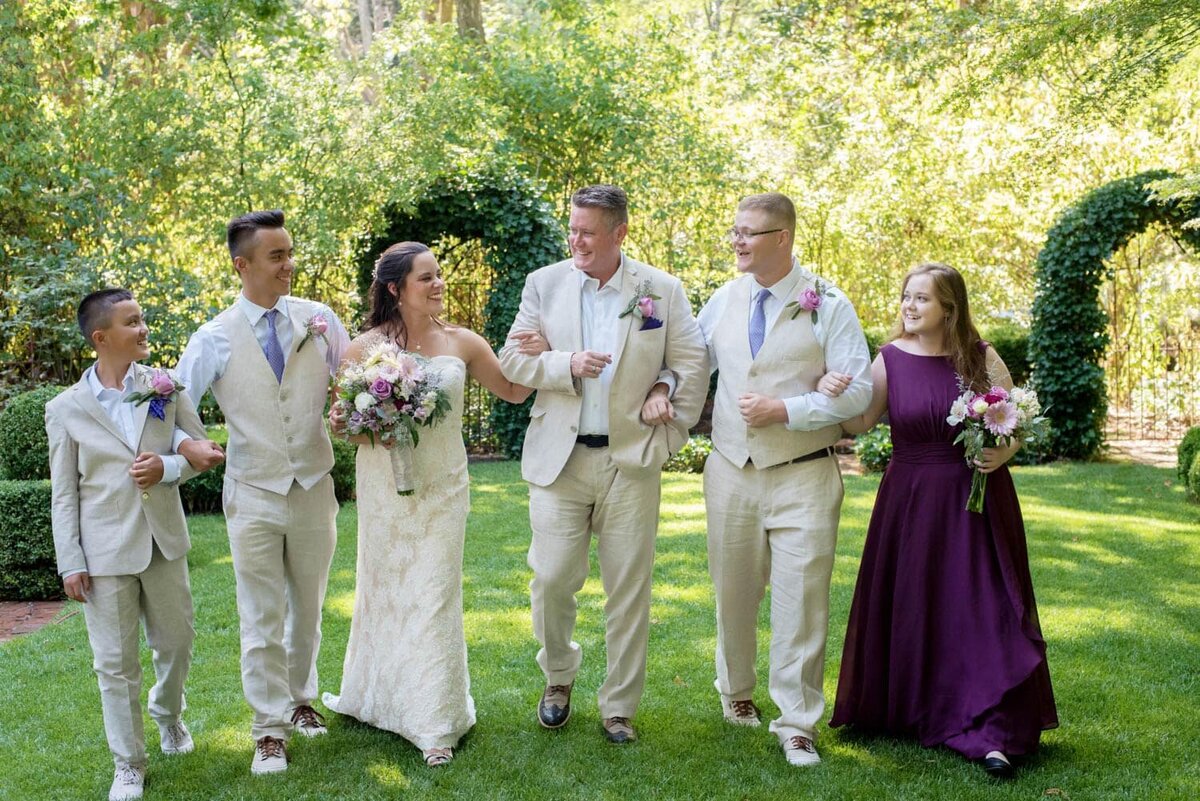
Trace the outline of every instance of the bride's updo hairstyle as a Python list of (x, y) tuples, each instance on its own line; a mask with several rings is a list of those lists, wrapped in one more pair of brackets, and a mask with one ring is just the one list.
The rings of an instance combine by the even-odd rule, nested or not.
[[(413, 268), (413, 263), (416, 257), (431, 250), (426, 244), (407, 241), (394, 244), (386, 249), (376, 262), (372, 283), (369, 292), (370, 303), (367, 318), (363, 327), (364, 331), (378, 329), (394, 338), (402, 347), (407, 347), (407, 332), (400, 312), (398, 296)], [(394, 285), (396, 294), (391, 289)]]
[[(944, 346), (957, 374), (975, 391), (984, 391), (990, 386), (985, 354), (980, 345), (982, 338), (971, 317), (965, 281), (957, 269), (942, 263), (930, 262), (917, 265), (905, 277), (902, 283), (900, 297), (902, 298), (910, 280), (919, 275), (928, 275), (932, 280), (934, 293), (947, 315), (944, 325)], [(891, 333), (891, 340), (904, 337), (903, 315), (902, 311)]]

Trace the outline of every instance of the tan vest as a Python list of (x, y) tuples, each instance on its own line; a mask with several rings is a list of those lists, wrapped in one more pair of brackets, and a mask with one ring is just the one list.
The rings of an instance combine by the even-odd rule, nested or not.
[(226, 418), (229, 434), (226, 456), (226, 472), (231, 478), (276, 494), (287, 494), (294, 480), (307, 490), (332, 470), (334, 459), (324, 415), (330, 377), (324, 356), (327, 345), (314, 336), (299, 353), (297, 349), (304, 336), (304, 324), (317, 308), (301, 300), (288, 297), (288, 310), (295, 331), (281, 383), (276, 378), (245, 314), (235, 305), (215, 318), (224, 327), (232, 351), (224, 374), (212, 384), (212, 391)]
[[(754, 277), (747, 275), (736, 279), (731, 285), (725, 310), (712, 335), (712, 343), (719, 370), (713, 417), (712, 441), (715, 447), (734, 464), (744, 466), (749, 459), (758, 469), (782, 464), (835, 443), (841, 436), (840, 426), (832, 425), (809, 431), (791, 431), (781, 424), (749, 429), (738, 410), (737, 398), (748, 391), (776, 398), (786, 398), (812, 392), (825, 371), (824, 352), (815, 337), (810, 314), (802, 312), (792, 320), (792, 309), (784, 309), (768, 332), (756, 357), (751, 357), (748, 334), (751, 288), (755, 286)], [(806, 277), (797, 286), (797, 293), (814, 284)]]

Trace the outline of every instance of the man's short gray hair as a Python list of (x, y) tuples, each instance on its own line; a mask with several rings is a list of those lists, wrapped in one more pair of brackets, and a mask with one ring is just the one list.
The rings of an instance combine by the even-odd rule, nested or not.
[(615, 228), (620, 224), (628, 222), (628, 201), (626, 193), (621, 188), (614, 185), (598, 184), (585, 187), (578, 190), (572, 195), (571, 202), (573, 206), (583, 208), (598, 208), (604, 211), (611, 227)]

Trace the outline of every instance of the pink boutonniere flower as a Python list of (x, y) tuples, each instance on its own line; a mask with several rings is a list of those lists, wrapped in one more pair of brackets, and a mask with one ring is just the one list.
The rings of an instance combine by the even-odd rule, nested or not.
[(810, 312), (812, 324), (818, 323), (818, 310), (823, 304), (824, 298), (833, 296), (832, 290), (818, 278), (813, 287), (805, 288), (796, 299), (785, 305), (785, 309), (793, 309), (791, 319), (795, 319), (802, 311)]
[(652, 293), (650, 282), (647, 280), (642, 282), (636, 287), (633, 298), (624, 310), (618, 316), (619, 320), (632, 314), (642, 319), (642, 324), (638, 330), (642, 331), (656, 329), (662, 327), (663, 321), (655, 316), (656, 312), (655, 301), (661, 299), (658, 295)]
[(165, 406), (172, 401), (177, 393), (183, 390), (184, 386), (175, 380), (167, 371), (160, 369), (155, 369), (149, 379), (150, 389), (139, 392), (131, 393), (125, 401), (140, 405), (149, 401), (149, 413), (159, 420), (165, 420)]
[(309, 318), (305, 325), (306, 333), (297, 348), (297, 352), (314, 336), (319, 338), (328, 345), (328, 341), (325, 335), (328, 329), (328, 322), (323, 314), (319, 312)]

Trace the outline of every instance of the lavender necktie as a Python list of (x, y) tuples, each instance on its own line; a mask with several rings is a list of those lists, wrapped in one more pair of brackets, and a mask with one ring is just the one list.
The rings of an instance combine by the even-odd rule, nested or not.
[(272, 309), (265, 314), (269, 328), (267, 340), (263, 347), (264, 354), (276, 377), (278, 382), (281, 383), (284, 370), (284, 356), (276, 328), (276, 318), (279, 313), (278, 309)]
[(767, 289), (760, 289), (755, 298), (755, 303), (749, 323), (749, 344), (752, 358), (756, 357), (763, 343), (765, 336), (766, 323), (765, 319), (764, 302), (771, 292)]

